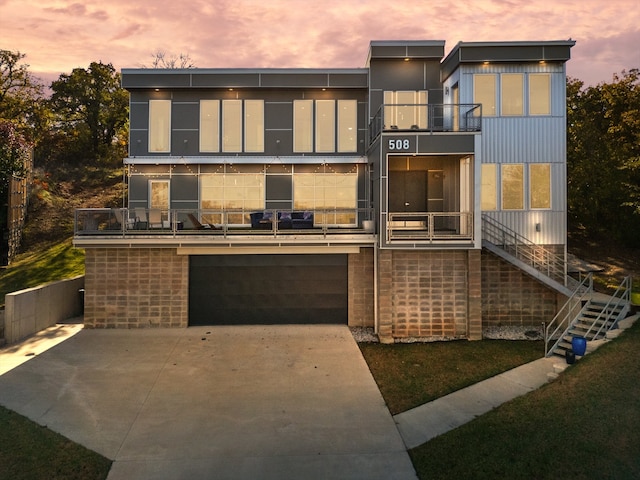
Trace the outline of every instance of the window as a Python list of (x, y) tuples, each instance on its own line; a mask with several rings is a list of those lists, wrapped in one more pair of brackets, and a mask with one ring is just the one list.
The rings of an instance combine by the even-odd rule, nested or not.
[(384, 91), (384, 120), (387, 127), (396, 128), (400, 130), (417, 129), (423, 129), (427, 128), (427, 106), (428, 96), (427, 91)]
[(294, 152), (313, 152), (313, 140), (312, 136), (313, 126), (313, 100), (294, 100)]
[(551, 185), (550, 164), (531, 164), (529, 167), (530, 209), (547, 209), (551, 208)]
[(171, 100), (149, 100), (149, 152), (165, 153), (170, 152), (171, 128), (170, 118), (171, 118)]
[(202, 152), (220, 152), (219, 137), (219, 116), (220, 100), (202, 100), (200, 103), (200, 145), (199, 150)]
[(522, 116), (524, 112), (523, 107), (523, 74), (503, 74), (501, 77), (501, 111), (503, 116)]
[(510, 165), (502, 165), (502, 209), (507, 210), (520, 210), (524, 209), (524, 181), (523, 173), (524, 169), (522, 164), (514, 164)]
[(497, 173), (496, 164), (481, 164), (481, 210), (497, 210)]
[(260, 210), (264, 208), (264, 174), (262, 166), (246, 165), (247, 166), (227, 167), (235, 170), (224, 173), (200, 175), (200, 202), (202, 210), (213, 210), (209, 212), (204, 211), (203, 218), (207, 223), (220, 224), (224, 222), (221, 210), (230, 210), (226, 221), (230, 224), (245, 224), (250, 222), (249, 217), (250, 210)]
[(165, 211), (170, 208), (169, 193), (169, 180), (151, 180), (149, 189), (150, 195), (149, 204), (149, 208), (154, 209), (159, 209)]
[(482, 104), (482, 116), (496, 116), (496, 75), (492, 74), (481, 74), (479, 75), (474, 75), (474, 103)]
[(335, 100), (318, 100), (316, 103), (316, 152), (335, 152)]
[(222, 133), (223, 137), (222, 148), (223, 152), (242, 152), (242, 100), (223, 100), (222, 103), (223, 127)]
[(324, 167), (318, 166), (321, 171), (317, 173), (294, 173), (293, 180), (294, 209), (315, 211), (314, 220), (316, 224), (341, 225), (356, 223), (357, 196), (357, 169), (352, 165), (328, 165)]
[(529, 74), (529, 115), (551, 115), (551, 81), (550, 74)]
[(338, 152), (357, 152), (357, 100), (338, 100), (338, 116), (337, 120), (338, 124)]
[(245, 136), (245, 152), (264, 152), (264, 100), (245, 100), (244, 104), (245, 112), (245, 126), (244, 130)]

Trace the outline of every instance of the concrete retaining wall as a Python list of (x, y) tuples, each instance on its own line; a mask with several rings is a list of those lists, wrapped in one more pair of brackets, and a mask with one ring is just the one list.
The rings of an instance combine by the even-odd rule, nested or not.
[(79, 290), (84, 288), (84, 276), (79, 276), (74, 278), (60, 281), (8, 294), (5, 297), (5, 308), (4, 331), (6, 343), (10, 344), (18, 341), (41, 330), (64, 320), (82, 315), (82, 307)]

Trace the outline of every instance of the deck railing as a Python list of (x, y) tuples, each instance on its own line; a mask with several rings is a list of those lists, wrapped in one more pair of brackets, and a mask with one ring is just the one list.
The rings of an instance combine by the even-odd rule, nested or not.
[(387, 242), (402, 241), (413, 241), (413, 243), (459, 240), (472, 241), (474, 237), (473, 224), (473, 214), (469, 212), (390, 212), (387, 216), (387, 224), (386, 233)]
[(349, 233), (374, 234), (373, 209), (319, 209), (307, 211), (278, 209), (253, 210), (237, 209), (173, 209), (167, 210), (143, 208), (120, 208), (114, 209), (104, 208), (76, 209), (74, 221), (74, 236), (131, 236), (152, 234), (157, 235), (190, 235), (197, 234), (220, 235), (243, 235), (340, 234)]

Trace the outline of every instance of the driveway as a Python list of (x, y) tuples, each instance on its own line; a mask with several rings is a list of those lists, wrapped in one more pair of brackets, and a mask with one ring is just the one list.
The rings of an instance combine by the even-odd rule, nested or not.
[(416, 479), (416, 475), (395, 424), (347, 326), (308, 326), (193, 327), (188, 329), (84, 330), (31, 360), (0, 376), (0, 403), (115, 461), (108, 479), (320, 479)]

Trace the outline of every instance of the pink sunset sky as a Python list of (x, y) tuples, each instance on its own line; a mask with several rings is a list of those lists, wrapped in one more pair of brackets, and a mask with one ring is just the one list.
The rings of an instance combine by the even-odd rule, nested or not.
[(446, 54), (460, 41), (553, 40), (577, 40), (567, 67), (569, 76), (583, 80), (587, 86), (611, 81), (614, 73), (640, 67), (640, 8), (637, 0), (483, 0), (446, 2), (426, 0), (194, 0), (188, 2), (169, 0), (0, 0), (0, 49), (24, 52), (31, 71), (47, 83), (77, 67), (87, 68), (92, 60), (113, 64), (115, 68), (135, 68), (151, 64), (154, 52), (163, 51), (168, 55), (188, 54), (196, 67), (293, 67), (348, 68), (365, 66), (369, 40), (446, 40)]

